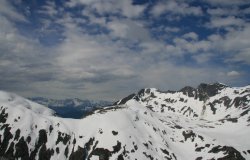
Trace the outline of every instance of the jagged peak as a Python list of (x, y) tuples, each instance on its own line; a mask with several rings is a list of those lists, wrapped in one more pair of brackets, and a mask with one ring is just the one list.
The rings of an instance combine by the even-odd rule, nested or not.
[(205, 83), (201, 83), (197, 88), (198, 92), (201, 94), (205, 94), (210, 97), (215, 95), (220, 91), (223, 89), (229, 87), (226, 85), (221, 83), (215, 82), (217, 83), (211, 83), (209, 84)]
[(207, 87), (216, 87), (220, 89), (222, 89), (230, 86), (227, 85), (219, 82), (214, 82), (216, 83), (200, 83), (197, 88), (197, 89)]
[(213, 96), (219, 92), (217, 91), (219, 91), (229, 86), (226, 86), (228, 85), (222, 83), (216, 82), (214, 83), (200, 83), (197, 88), (192, 87), (190, 86), (186, 86), (183, 88), (179, 90), (179, 92), (183, 92), (184, 94), (189, 96), (190, 97), (194, 97), (197, 93), (197, 91), (199, 95), (200, 95), (204, 94), (210, 97)]
[(142, 89), (141, 89), (136, 93), (131, 94), (124, 98), (114, 103), (114, 105), (118, 105), (119, 103), (119, 105), (124, 104), (128, 101), (132, 99), (140, 100), (138, 99), (143, 96), (148, 94), (152, 94), (156, 92), (159, 92), (158, 89), (154, 88), (144, 88)]
[(151, 93), (158, 92), (158, 89), (154, 88), (146, 88), (139, 90), (140, 91), (136, 94), (140, 96), (141, 96), (145, 94), (150, 94)]
[(178, 91), (181, 92), (190, 97), (194, 97), (194, 93), (196, 89), (190, 86), (187, 86), (183, 88)]
[(217, 94), (222, 90), (230, 86), (227, 85), (219, 82), (214, 82), (216, 83), (201, 83), (195, 88), (191, 86), (186, 86), (181, 89), (177, 91), (169, 91), (171, 90), (166, 91), (162, 91), (155, 88), (144, 88), (140, 90), (136, 93), (134, 93), (116, 102), (115, 104), (124, 104), (128, 101), (132, 99), (134, 99), (138, 101), (140, 101), (140, 99), (146, 95), (148, 96), (154, 97), (155, 93), (166, 93), (173, 94), (177, 92), (181, 92), (189, 97), (195, 97), (193, 98), (198, 99), (201, 101), (209, 97), (215, 96)]

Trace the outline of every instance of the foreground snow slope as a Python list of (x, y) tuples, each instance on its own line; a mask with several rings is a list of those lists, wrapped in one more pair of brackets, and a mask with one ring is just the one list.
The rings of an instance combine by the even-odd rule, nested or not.
[(157, 91), (156, 89), (144, 89), (117, 102), (116, 105), (97, 110), (92, 114), (82, 119), (66, 119), (55, 117), (52, 111), (40, 105), (33, 103), (18, 96), (4, 92), (0, 92), (0, 157), (11, 159), (48, 159), (59, 160), (68, 159), (72, 160), (89, 159), (101, 159), (120, 160), (124, 159), (139, 160), (147, 159), (154, 160), (170, 159), (185, 160), (218, 159), (250, 159), (250, 141), (247, 140), (250, 134), (250, 86), (238, 88), (231, 88), (221, 84), (201, 84), (197, 89), (186, 87), (177, 92), (170, 91), (166, 92)]

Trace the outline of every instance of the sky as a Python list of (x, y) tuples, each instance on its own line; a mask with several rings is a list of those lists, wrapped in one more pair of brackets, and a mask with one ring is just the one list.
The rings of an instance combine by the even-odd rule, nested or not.
[(40, 96), (60, 99), (65, 98), (77, 98), (99, 100), (116, 100), (124, 97), (143, 88), (153, 87), (162, 90), (178, 90), (185, 86), (197, 87), (201, 83), (209, 83), (220, 82), (232, 86), (244, 86), (250, 84), (250, 1), (246, 0), (123, 0), (57, 0), (53, 1), (45, 0), (0, 0), (0, 90), (14, 92), (26, 97)]

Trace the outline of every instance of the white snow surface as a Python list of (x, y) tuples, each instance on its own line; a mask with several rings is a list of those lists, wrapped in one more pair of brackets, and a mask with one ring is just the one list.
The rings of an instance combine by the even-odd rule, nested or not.
[[(14, 140), (15, 132), (20, 129), (20, 137), (31, 137), (31, 142), (27, 145), (31, 153), (39, 138), (39, 131), (45, 128), (48, 140), (45, 147), (55, 150), (58, 146), (60, 153), (55, 152), (51, 157), (52, 160), (63, 160), (70, 159), (70, 154), (77, 150), (78, 146), (84, 148), (85, 144), (92, 138), (94, 138), (95, 148), (93, 144), (87, 154), (91, 160), (98, 159), (98, 155), (89, 156), (96, 148), (103, 148), (112, 151), (114, 146), (121, 142), (121, 149), (109, 156), (109, 160), (115, 160), (119, 155), (123, 155), (123, 159), (140, 160), (149, 159), (151, 158), (161, 160), (165, 159), (190, 160), (194, 160), (199, 157), (206, 159), (215, 159), (226, 156), (226, 152), (221, 151), (217, 153), (210, 152), (215, 146), (228, 146), (232, 147), (240, 153), (246, 160), (250, 159), (250, 141), (247, 140), (250, 134), (250, 111), (241, 117), (241, 114), (245, 111), (250, 110), (250, 86), (234, 88), (226, 87), (214, 96), (209, 98), (206, 102), (198, 100), (193, 97), (189, 97), (181, 92), (169, 93), (164, 93), (151, 88), (149, 93), (145, 93), (139, 100), (132, 99), (121, 105), (113, 106), (97, 110), (93, 114), (81, 119), (67, 119), (54, 116), (54, 112), (52, 110), (11, 93), (0, 91), (0, 113), (4, 109), (8, 115), (5, 123), (0, 122), (0, 129), (3, 124), (8, 124), (11, 128), (10, 132), (14, 135), (11, 140), (15, 145), (18, 141)], [(230, 103), (231, 107), (227, 108), (223, 103), (215, 103), (216, 113), (214, 114), (209, 104), (226, 96), (231, 99)], [(62, 141), (56, 144), (59, 132), (69, 135), (70, 139), (64, 145)], [(234, 101), (236, 97), (245, 97), (247, 98), (247, 102), (236, 107)], [(1, 142), (4, 140), (4, 129), (0, 130)], [(67, 156), (64, 154), (67, 147), (69, 152)], [(236, 118), (237, 122), (229, 121)], [(184, 134), (192, 136), (185, 138)], [(116, 131), (117, 135), (112, 134)], [(49, 130), (52, 125), (52, 131)]]
[(33, 102), (29, 100), (17, 95), (13, 93), (11, 93), (5, 92), (0, 90), (0, 105), (10, 108), (24, 110), (23, 108), (25, 108), (31, 111), (40, 115), (44, 115), (51, 116), (55, 114), (56, 113), (52, 110), (39, 104)]

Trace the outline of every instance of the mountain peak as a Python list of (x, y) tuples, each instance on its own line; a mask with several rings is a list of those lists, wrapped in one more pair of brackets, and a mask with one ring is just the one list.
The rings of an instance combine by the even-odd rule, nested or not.
[(208, 83), (202, 83), (196, 88), (190, 87), (192, 86), (187, 86), (183, 88), (178, 91), (169, 91), (171, 90), (165, 91), (161, 91), (155, 88), (144, 88), (140, 90), (136, 93), (134, 93), (124, 98), (119, 101), (115, 102), (115, 104), (124, 104), (131, 99), (136, 99), (134, 100), (140, 101), (141, 97), (145, 96), (146, 95), (153, 97), (155, 96), (155, 93), (168, 93), (173, 94), (179, 92), (180, 92), (190, 97), (195, 97), (196, 99), (198, 98), (202, 101), (208, 97), (211, 97), (215, 95), (220, 91), (228, 86), (222, 83), (219, 83), (218, 82), (214, 83), (206, 84)]
[[(91, 114), (82, 119), (70, 119), (55, 117), (49, 114), (42, 114), (33, 109), (35, 104), (28, 106), (22, 101), (16, 101), (16, 96), (7, 97), (0, 92), (0, 133), (1, 137), (0, 146), (0, 158), (5, 159), (30, 159), (67, 160), (90, 159), (88, 160), (100, 159), (111, 160), (116, 159), (120, 160), (129, 159), (169, 159), (174, 160), (195, 159), (238, 159), (243, 160), (250, 159), (249, 142), (245, 140), (250, 134), (250, 107), (250, 91), (248, 87), (225, 87), (218, 84), (202, 84), (196, 89), (189, 87), (184, 87), (183, 91), (169, 92), (162, 92), (152, 88), (146, 88), (119, 101), (118, 105), (105, 107), (96, 110)], [(198, 97), (204, 92), (210, 93), (210, 91), (220, 91), (205, 101)], [(195, 96), (191, 96), (185, 92), (190, 90)]]
[(198, 85), (198, 89), (200, 87), (208, 86), (219, 87), (224, 88), (229, 86), (223, 83), (217, 82), (214, 83), (201, 83)]
[(132, 99), (134, 99), (138, 101), (140, 100), (140, 98), (146, 95), (151, 95), (153, 96), (155, 92), (159, 92), (160, 91), (155, 88), (144, 88), (142, 89), (141, 89), (136, 93), (131, 94), (124, 98), (114, 103), (115, 105), (119, 105), (124, 104), (128, 101)]
[(221, 83), (215, 82), (217, 83), (205, 84), (207, 83), (202, 83), (198, 86), (197, 90), (202, 94), (206, 94), (209, 97), (216, 95), (218, 92), (227, 87), (229, 86), (226, 85)]

